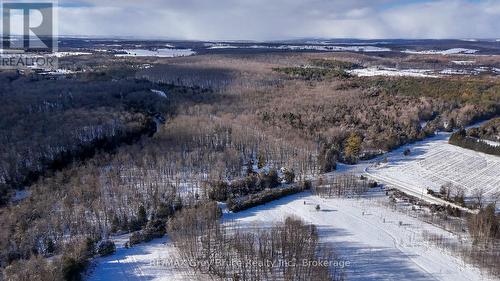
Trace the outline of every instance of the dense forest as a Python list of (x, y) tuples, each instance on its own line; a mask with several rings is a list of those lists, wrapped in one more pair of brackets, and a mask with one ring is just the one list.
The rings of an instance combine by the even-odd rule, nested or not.
[[(219, 73), (210, 75), (209, 83), (226, 96), (218, 103), (201, 109), (207, 113), (234, 117), (234, 123), (249, 127), (285, 142), (317, 149), (321, 172), (335, 169), (335, 162), (356, 163), (359, 159), (370, 157), (431, 135), (438, 129), (449, 130), (498, 115), (500, 111), (500, 85), (495, 81), (477, 78), (467, 80), (458, 78), (359, 78), (340, 74), (362, 63), (359, 58), (349, 58), (344, 61), (326, 58), (332, 55), (274, 55), (247, 56), (207, 56), (203, 58), (182, 58), (174, 65), (164, 65), (141, 70), (138, 77), (154, 81), (169, 81), (180, 85), (189, 84), (196, 79), (205, 80), (207, 68)], [(191, 68), (190, 80), (185, 82), (185, 70)], [(180, 67), (184, 70), (178, 76), (174, 70)]]
[(0, 122), (0, 140), (2, 144), (0, 148), (0, 195), (0, 204), (5, 204), (10, 191), (15, 188), (22, 188), (31, 184), (41, 175), (60, 169), (78, 159), (86, 159), (94, 155), (97, 150), (111, 150), (123, 143), (131, 143), (142, 135), (152, 133), (155, 129), (154, 114), (160, 112), (170, 113), (170, 103), (150, 91), (153, 85), (145, 81), (103, 81), (67, 80), (55, 81), (43, 79), (37, 79), (21, 76), (15, 73), (0, 73), (0, 111), (2, 115)]
[(467, 135), (471, 137), (480, 139), (485, 140), (489, 140), (495, 142), (499, 142), (500, 140), (500, 118), (495, 118), (481, 125), (480, 127), (476, 128), (471, 128), (467, 130)]

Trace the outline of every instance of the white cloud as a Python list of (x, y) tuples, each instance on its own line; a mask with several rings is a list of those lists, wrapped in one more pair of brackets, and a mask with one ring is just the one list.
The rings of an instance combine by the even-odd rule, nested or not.
[[(60, 34), (166, 37), (184, 39), (280, 39), (306, 37), (388, 38), (500, 38), (500, 2), (494, 1), (442, 0), (402, 3), (405, 1), (385, 0), (354, 0), (350, 1), (338, 0), (154, 0), (140, 2), (131, 0), (88, 0), (83, 7), (62, 7), (59, 14)], [(59, 0), (64, 4), (70, 0)]]

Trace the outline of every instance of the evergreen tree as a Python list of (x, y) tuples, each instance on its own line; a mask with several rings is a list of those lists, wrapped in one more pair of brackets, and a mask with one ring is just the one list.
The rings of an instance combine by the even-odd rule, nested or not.
[(346, 160), (347, 161), (351, 163), (356, 163), (358, 159), (361, 149), (362, 139), (356, 133), (352, 133), (346, 141), (345, 144), (344, 152)]
[(141, 204), (138, 210), (137, 221), (137, 222), (141, 228), (142, 227), (147, 224), (147, 220), (148, 222), (146, 210), (144, 206), (142, 205)]
[(318, 158), (320, 171), (323, 173), (327, 173), (336, 170), (337, 162), (339, 153), (339, 149), (334, 145), (330, 145), (330, 146), (325, 145), (321, 150)]
[(285, 182), (289, 184), (294, 182), (295, 178), (295, 174), (294, 171), (286, 170), (284, 173), (284, 178)]
[(259, 154), (258, 159), (258, 168), (261, 169), (265, 166), (266, 162), (265, 156), (263, 154)]

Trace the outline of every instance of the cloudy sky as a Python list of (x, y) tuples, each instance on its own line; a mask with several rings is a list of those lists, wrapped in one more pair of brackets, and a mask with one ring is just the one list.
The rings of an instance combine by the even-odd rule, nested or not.
[(246, 39), (259, 40), (288, 39), (309, 37), (330, 38), (500, 38), (500, 1), (496, 0), (59, 0), (59, 33), (63, 35), (77, 35), (162, 37), (174, 39), (225, 40), (233, 39), (238, 40)]

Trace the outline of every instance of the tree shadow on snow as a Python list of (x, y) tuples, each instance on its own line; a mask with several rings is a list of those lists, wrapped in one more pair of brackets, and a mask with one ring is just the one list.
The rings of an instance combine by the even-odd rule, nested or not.
[(332, 236), (336, 238), (351, 236), (350, 232), (343, 229), (333, 228), (330, 226), (318, 226), (320, 237), (324, 244), (332, 247), (338, 257), (336, 262), (343, 262), (344, 266), (348, 261), (349, 265), (343, 268), (346, 274), (346, 280), (353, 280), (361, 281), (382, 280), (436, 280), (430, 274), (414, 269), (419, 266), (415, 264), (410, 260), (411, 256), (403, 253), (397, 249), (380, 247), (369, 247), (362, 242), (328, 241)]
[[(411, 261), (411, 257), (395, 248), (373, 247), (366, 245), (363, 241), (355, 242), (350, 242), (342, 241), (344, 237), (348, 238), (354, 234), (344, 229), (324, 225), (316, 224), (319, 230), (320, 239), (324, 244), (332, 247), (337, 255), (339, 260), (345, 263), (349, 261), (350, 265), (344, 267), (348, 280), (366, 281), (377, 280), (436, 280), (433, 276), (427, 273), (416, 264)], [(266, 204), (237, 213), (233, 213), (225, 214), (224, 221), (230, 221), (248, 218), (256, 216), (261, 212), (275, 209), (294, 201), (305, 201), (307, 206), (316, 204), (308, 204), (307, 197), (312, 194), (308, 192), (304, 192), (286, 197)], [(266, 221), (246, 222), (240, 222), (243, 227), (249, 228), (251, 224), (255, 224), (255, 228), (270, 227), (276, 221), (271, 218), (265, 217), (261, 217)], [(310, 215), (322, 212), (311, 209)], [(336, 210), (327, 210), (323, 212), (332, 212)], [(309, 214), (303, 214), (306, 219)], [(284, 213), (283, 218), (288, 217)], [(335, 241), (332, 241), (332, 236)]]

